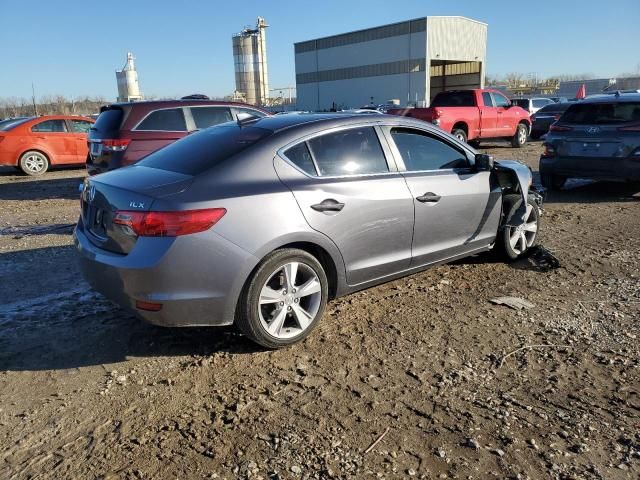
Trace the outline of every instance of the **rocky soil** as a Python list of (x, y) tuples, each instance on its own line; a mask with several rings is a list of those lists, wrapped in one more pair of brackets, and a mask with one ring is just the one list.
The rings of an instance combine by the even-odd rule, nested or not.
[[(75, 260), (70, 228), (78, 214), (77, 188), (83, 170), (60, 170), (32, 180), (6, 168), (0, 172), (0, 478), (205, 479), (425, 478), (602, 479), (636, 479), (640, 474), (640, 186), (572, 181), (563, 191), (549, 195), (545, 208), (541, 243), (560, 260), (561, 268), (545, 268), (534, 258), (507, 265), (486, 254), (441, 267), (331, 302), (317, 330), (304, 343), (276, 352), (260, 350), (232, 329), (162, 329), (139, 322), (90, 290), (81, 278)], [(519, 158), (537, 169), (540, 142), (517, 150), (496, 144), (483, 149), (499, 158)], [(506, 295), (521, 297), (536, 306), (518, 311), (488, 300)]]

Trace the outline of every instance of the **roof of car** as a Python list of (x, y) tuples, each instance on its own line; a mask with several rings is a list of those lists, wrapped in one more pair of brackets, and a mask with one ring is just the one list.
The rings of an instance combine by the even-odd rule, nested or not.
[(640, 102), (640, 93), (617, 93), (615, 94), (601, 94), (590, 96), (586, 98), (581, 100), (580, 103), (600, 103), (623, 102)]
[(139, 106), (151, 109), (162, 107), (178, 106), (209, 105), (214, 105), (235, 106), (245, 108), (252, 108), (258, 110), (262, 110), (261, 108), (254, 105), (237, 102), (222, 101), (198, 99), (175, 99), (173, 100), (150, 100), (131, 102), (118, 102), (110, 104), (109, 106), (132, 107)]

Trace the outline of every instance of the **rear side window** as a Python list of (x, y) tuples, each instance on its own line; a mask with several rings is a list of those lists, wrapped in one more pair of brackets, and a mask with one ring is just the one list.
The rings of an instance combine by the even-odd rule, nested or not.
[(202, 129), (232, 120), (232, 117), (230, 109), (225, 107), (192, 107), (191, 112), (197, 129)]
[(99, 131), (104, 133), (117, 131), (120, 127), (124, 115), (124, 111), (120, 108), (110, 107), (105, 109), (101, 112), (93, 126), (93, 130)]
[(82, 120), (70, 120), (71, 130), (72, 132), (77, 133), (82, 133), (86, 134), (89, 131), (92, 124), (90, 122)]
[(615, 124), (640, 121), (640, 102), (612, 102), (610, 103), (584, 103), (571, 105), (561, 118), (561, 122), (576, 124)]
[(151, 113), (137, 126), (135, 130), (140, 131), (186, 131), (186, 124), (183, 112), (181, 108), (176, 108), (174, 109), (169, 109), (157, 110)]
[(373, 127), (363, 127), (343, 130), (319, 136), (308, 141), (309, 146), (318, 167), (321, 176), (332, 176), (355, 175), (385, 173), (389, 171), (385, 158), (376, 133)]
[(405, 165), (407, 171), (439, 170), (444, 169), (465, 168), (469, 166), (467, 158), (463, 153), (441, 140), (418, 131), (410, 129), (392, 129), (391, 134)]
[(149, 155), (136, 164), (152, 168), (166, 170), (189, 175), (196, 175), (207, 170), (250, 147), (272, 134), (272, 131), (255, 127), (241, 127), (233, 125), (222, 125), (206, 129), (188, 136), (161, 149)]
[(290, 148), (284, 152), (287, 158), (299, 168), (308, 174), (314, 176), (318, 175), (312, 158), (306, 142), (303, 142)]
[(430, 106), (433, 107), (462, 107), (475, 106), (476, 104), (473, 91), (453, 91), (451, 92), (445, 92), (437, 94)]
[(52, 133), (62, 133), (67, 132), (67, 128), (64, 120), (48, 120), (37, 124), (31, 127), (31, 132)]
[(484, 92), (482, 93), (483, 101), (484, 105), (489, 107), (493, 106), (493, 103), (491, 95), (489, 92)]

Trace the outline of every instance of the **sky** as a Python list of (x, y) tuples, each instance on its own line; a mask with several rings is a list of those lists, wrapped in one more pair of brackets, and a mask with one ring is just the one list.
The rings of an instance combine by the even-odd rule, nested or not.
[(174, 97), (194, 93), (223, 96), (235, 89), (231, 35), (246, 26), (254, 25), (258, 15), (265, 17), (270, 26), (266, 33), (270, 88), (295, 85), (294, 42), (302, 41), (429, 15), (461, 15), (488, 23), (487, 75), (502, 75), (512, 72), (535, 73), (540, 77), (562, 74), (590, 73), (600, 78), (640, 71), (639, 0), (617, 0), (614, 5), (596, 1), (543, 0), (520, 2), (496, 0), (447, 2), (426, 0), (406, 0), (236, 1), (114, 0), (99, 2), (88, 0), (0, 0), (0, 37), (3, 48), (0, 57), (0, 97), (31, 97), (31, 82), (35, 84), (36, 96), (62, 94), (67, 96), (100, 95), (112, 100), (118, 95), (114, 71), (124, 65), (128, 50), (135, 54), (141, 90), (149, 96)]

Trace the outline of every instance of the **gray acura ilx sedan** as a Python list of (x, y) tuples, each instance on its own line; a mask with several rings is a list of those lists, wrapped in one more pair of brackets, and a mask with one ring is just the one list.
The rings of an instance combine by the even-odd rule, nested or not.
[(513, 260), (534, 246), (538, 235), (541, 197), (530, 188), (532, 175), (528, 167), (515, 161), (496, 162), (434, 126), (413, 118), (382, 115), (298, 114), (230, 122), (198, 132), (156, 152), (138, 164), (86, 179), (81, 196), (82, 211), (74, 234), (84, 275), (95, 289), (147, 321), (166, 326), (236, 325), (252, 340), (270, 349), (286, 346), (305, 338), (319, 321), (328, 300), (437, 265), (496, 247)]

